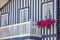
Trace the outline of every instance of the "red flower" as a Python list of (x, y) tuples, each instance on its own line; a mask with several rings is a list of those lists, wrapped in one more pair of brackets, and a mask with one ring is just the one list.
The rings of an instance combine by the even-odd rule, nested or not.
[(49, 19), (45, 20), (42, 20), (37, 22), (38, 27), (44, 27), (45, 29), (45, 27), (49, 29), (50, 29), (52, 24), (54, 24), (55, 20)]

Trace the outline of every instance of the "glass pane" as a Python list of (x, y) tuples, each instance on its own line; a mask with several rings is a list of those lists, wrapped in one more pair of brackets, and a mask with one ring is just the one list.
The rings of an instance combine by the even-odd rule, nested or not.
[(24, 18), (27, 22), (28, 20), (28, 9), (29, 8), (25, 9), (25, 14), (24, 12), (25, 16), (24, 17), (26, 18)]
[(44, 17), (48, 15), (47, 4), (43, 4), (42, 7), (42, 19), (45, 20), (46, 18)]
[(20, 10), (20, 23), (24, 21), (21, 19), (23, 19), (23, 15), (22, 15), (24, 12), (24, 10)]
[(6, 24), (4, 25), (8, 25), (8, 13), (5, 17), (6, 20), (5, 21)]
[(24, 22), (28, 21), (28, 8), (20, 10), (20, 22)]
[(8, 14), (5, 14), (1, 16), (1, 26), (5, 26), (8, 25)]
[(5, 17), (6, 16), (2, 15), (1, 20), (1, 26), (4, 26), (4, 21)]

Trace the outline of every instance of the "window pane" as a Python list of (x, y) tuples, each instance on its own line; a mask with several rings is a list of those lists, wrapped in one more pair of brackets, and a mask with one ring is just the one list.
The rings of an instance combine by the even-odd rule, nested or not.
[(42, 7), (42, 19), (45, 20), (46, 18), (44, 17), (48, 15), (47, 4), (43, 4)]
[(23, 22), (22, 18), (23, 20), (23, 15), (22, 15), (24, 12), (24, 10), (20, 10), (20, 22)]
[(4, 26), (4, 21), (5, 17), (6, 16), (2, 15), (1, 20), (1, 26)]
[(28, 21), (28, 8), (20, 10), (20, 22), (24, 22)]
[(5, 26), (8, 25), (8, 14), (5, 14), (1, 16), (1, 26)]
[(28, 21), (28, 8), (24, 10), (24, 20), (27, 21)]

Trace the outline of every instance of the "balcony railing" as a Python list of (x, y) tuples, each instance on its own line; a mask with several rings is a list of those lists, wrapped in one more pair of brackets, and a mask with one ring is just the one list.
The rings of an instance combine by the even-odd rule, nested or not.
[(31, 36), (41, 37), (41, 29), (36, 26), (38, 25), (36, 25), (32, 22), (28, 21), (30, 22), (26, 22), (17, 24), (6, 26), (0, 28), (0, 39), (5, 39), (18, 37)]

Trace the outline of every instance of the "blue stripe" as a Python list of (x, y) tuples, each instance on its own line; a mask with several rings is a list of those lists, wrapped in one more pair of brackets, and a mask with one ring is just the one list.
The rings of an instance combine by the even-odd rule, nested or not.
[(58, 40), (58, 0), (56, 0), (56, 19), (57, 21), (56, 24), (57, 22), (56, 27), (56, 40)]

